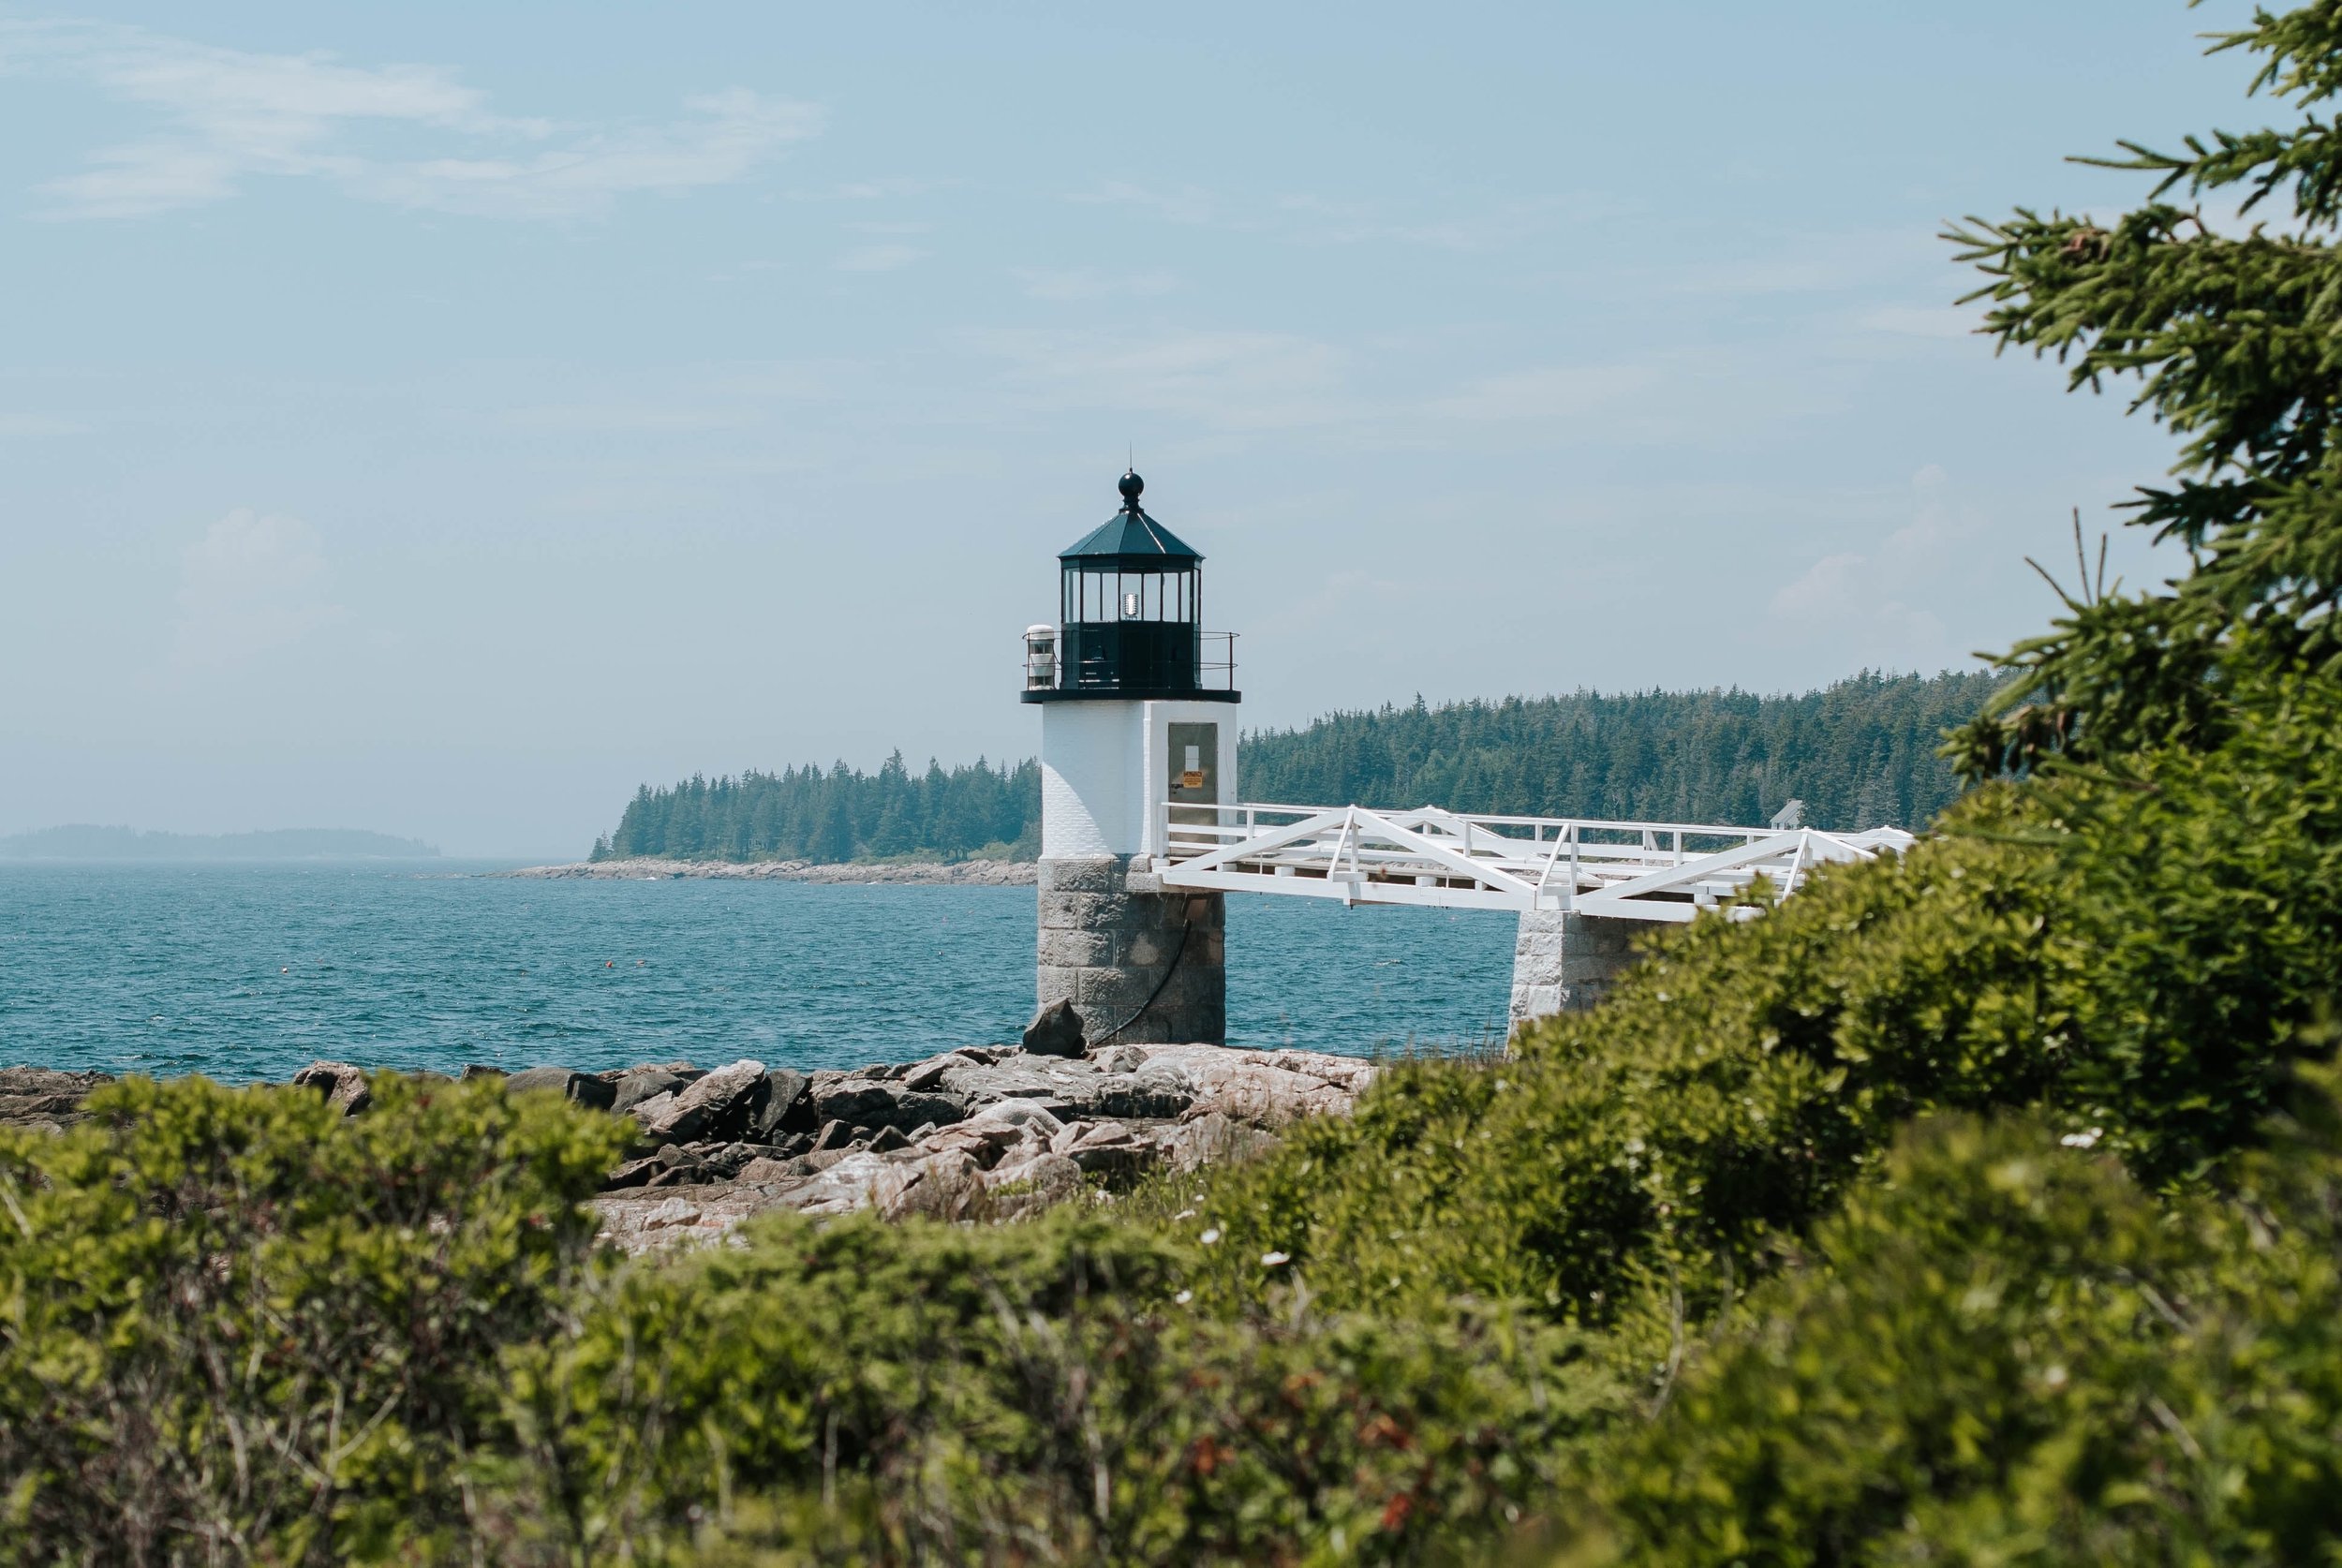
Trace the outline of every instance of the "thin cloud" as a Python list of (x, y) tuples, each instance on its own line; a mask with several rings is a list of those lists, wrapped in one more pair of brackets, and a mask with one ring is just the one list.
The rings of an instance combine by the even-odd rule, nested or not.
[(1051, 410), (1067, 408), (1131, 410), (1191, 419), (1212, 428), (1246, 430), (1318, 426), (1356, 420), (1362, 407), (1347, 388), (1344, 358), (1328, 344), (1293, 334), (1240, 331), (1197, 331), (1147, 334), (1094, 333), (1042, 330), (994, 330), (968, 334), (973, 348), (1005, 362), (1007, 382), (1035, 407)]
[[(88, 154), (83, 170), (43, 184), (50, 218), (135, 218), (228, 200), (258, 176), (323, 179), (360, 200), (416, 209), (523, 218), (586, 216), (632, 193), (679, 191), (738, 181), (821, 127), (818, 109), (737, 88), (687, 98), (680, 116), (663, 125), (574, 126), (492, 112), (484, 94), (429, 66), (352, 67), (322, 54), (263, 54), (221, 48), (135, 28), (79, 22), (0, 22), (0, 72), (43, 71), (88, 81), (108, 97), (150, 111), (160, 123), (147, 133)], [(387, 136), (415, 143), (397, 156), (360, 144)]]
[(1930, 463), (1911, 478), (1912, 516), (1871, 550), (1835, 552), (1820, 557), (1772, 595), (1767, 609), (1777, 629), (1812, 637), (1826, 628), (1860, 629), (1870, 646), (1892, 650), (1892, 657), (1920, 663), (1954, 661), (1958, 653), (1949, 647), (1944, 619), (1937, 609), (1947, 590), (1958, 591), (1962, 567), (1974, 567), (1980, 520), (1954, 506), (1946, 470)]
[(1864, 331), (1900, 336), (1954, 340), (1974, 334), (1979, 329), (1979, 318), (1975, 310), (1940, 306), (1934, 307), (1885, 306), (1863, 313), (1856, 324)]
[(1110, 274), (1088, 268), (1062, 270), (1022, 268), (1011, 272), (1030, 298), (1052, 301), (1085, 301), (1122, 297), (1140, 298), (1157, 297), (1172, 292), (1179, 286), (1177, 277), (1168, 272), (1154, 271), (1130, 274)]
[(88, 434), (91, 427), (82, 423), (46, 416), (0, 413), (0, 437), (14, 438), (41, 438)]
[(186, 675), (239, 670), (345, 617), (345, 609), (332, 601), (333, 574), (315, 529), (299, 518), (260, 514), (240, 508), (217, 521), (184, 553), (170, 663), (175, 673)]
[(1070, 200), (1079, 203), (1135, 206), (1166, 221), (1183, 224), (1200, 224), (1211, 221), (1218, 207), (1211, 194), (1191, 185), (1176, 191), (1164, 191), (1119, 181), (1107, 181), (1092, 190), (1073, 195)]
[(913, 264), (926, 254), (915, 246), (899, 244), (884, 244), (862, 247), (842, 254), (835, 263), (837, 270), (852, 273), (882, 273), (897, 271)]
[(1656, 364), (1545, 367), (1481, 378), (1450, 394), (1426, 402), (1423, 411), (1435, 418), (1484, 423), (1518, 421), (1550, 422), (1578, 418), (1614, 408), (1622, 398), (1637, 396), (1660, 386), (1663, 378)]

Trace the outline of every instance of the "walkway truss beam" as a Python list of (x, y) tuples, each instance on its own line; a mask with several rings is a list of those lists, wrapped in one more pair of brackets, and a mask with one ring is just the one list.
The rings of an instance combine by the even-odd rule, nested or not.
[(1513, 910), (1551, 910), (1650, 922), (1690, 922), (1701, 910), (1727, 905), (1734, 919), (1754, 918), (1761, 905), (1740, 901), (1761, 877), (1775, 902), (1801, 889), (1819, 865), (1863, 861), (1909, 849), (1913, 836), (1891, 827), (1842, 836), (1803, 828), (1783, 831), (1707, 825), (1458, 814), (1433, 807), (1386, 813), (1353, 806), (1330, 808), (1249, 804), (1219, 806), (1164, 803), (1164, 887), (1335, 898), (1342, 902)]

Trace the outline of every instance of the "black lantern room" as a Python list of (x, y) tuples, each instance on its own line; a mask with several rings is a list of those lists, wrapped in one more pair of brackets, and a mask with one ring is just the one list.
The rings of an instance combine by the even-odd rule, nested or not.
[(1037, 627), (1028, 633), (1026, 702), (1077, 699), (1236, 701), (1232, 633), (1207, 638), (1201, 624), (1201, 555), (1141, 509), (1142, 478), (1128, 471), (1118, 481), (1123, 508), (1104, 524), (1060, 555), (1060, 602), (1058, 628)]

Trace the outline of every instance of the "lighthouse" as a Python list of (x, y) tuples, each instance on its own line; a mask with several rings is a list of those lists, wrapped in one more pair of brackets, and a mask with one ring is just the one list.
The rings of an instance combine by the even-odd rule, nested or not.
[(1041, 707), (1042, 839), (1038, 901), (1037, 998), (1044, 1011), (1067, 1002), (1081, 1022), (1084, 1043), (1225, 1042), (1224, 894), (1164, 889), (1160, 874), (1169, 856), (1210, 846), (1221, 805), (1238, 800), (1234, 634), (1203, 631), (1202, 555), (1145, 511), (1141, 476), (1126, 471), (1118, 483), (1122, 506), (1109, 520), (1059, 555), (1059, 618), (1026, 630), (1022, 701)]

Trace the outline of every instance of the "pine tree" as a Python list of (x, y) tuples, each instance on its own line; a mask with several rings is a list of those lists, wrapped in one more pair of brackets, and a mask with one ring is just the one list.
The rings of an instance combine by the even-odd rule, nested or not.
[[(2030, 767), (2061, 751), (2089, 758), (2160, 742), (2211, 744), (2230, 728), (2228, 695), (2245, 670), (2342, 673), (2342, 121), (2330, 109), (2342, 88), (2342, 5), (2322, 0), (2215, 38), (2213, 52), (2241, 49), (2262, 57), (2250, 90), (2290, 101), (2304, 112), (2291, 126), (2187, 137), (2176, 154), (2124, 141), (2116, 156), (2078, 160), (2158, 177), (2144, 205), (2114, 220), (2022, 209), (1999, 223), (1972, 218), (1946, 234), (1986, 276), (1987, 327), (2002, 346), (2058, 359), (2075, 390), (2136, 377), (2133, 406), (2183, 438), (2171, 483), (2139, 488), (2129, 521), (2186, 548), (2190, 570), (2156, 591), (2127, 593), (2103, 584), (2076, 527), (2076, 579), (2059, 586), (2065, 611), (2049, 634), (2020, 643), (2001, 660), (2018, 677), (1984, 717), (1962, 731), (1952, 752), (1971, 775)], [(2241, 193), (2246, 232), (2163, 199), (2173, 193)]]

